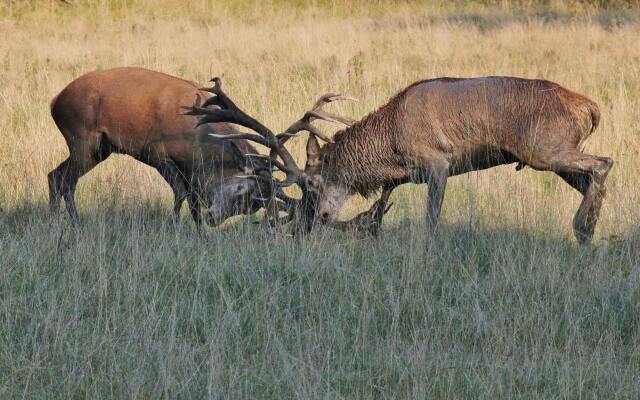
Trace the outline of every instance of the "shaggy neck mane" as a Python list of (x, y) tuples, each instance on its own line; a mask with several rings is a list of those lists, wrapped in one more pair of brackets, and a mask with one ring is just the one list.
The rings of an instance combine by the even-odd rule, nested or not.
[(406, 171), (402, 157), (398, 153), (396, 147), (401, 109), (401, 104), (409, 90), (418, 85), (433, 81), (456, 81), (461, 78), (442, 77), (417, 81), (407, 87), (391, 98), (389, 102), (350, 127), (337, 133), (334, 137), (334, 143), (329, 143), (322, 148), (322, 174), (330, 183), (341, 183), (346, 185), (352, 193), (359, 193), (366, 198), (381, 188), (386, 183), (406, 177)]
[(328, 182), (345, 184), (349, 189), (351, 193), (358, 193), (366, 197), (374, 193), (395, 176), (399, 160), (395, 148), (397, 129), (397, 122), (398, 104), (403, 97), (404, 91), (394, 97), (388, 103), (345, 130), (339, 131), (334, 137), (334, 143), (329, 143), (322, 148), (322, 174)]

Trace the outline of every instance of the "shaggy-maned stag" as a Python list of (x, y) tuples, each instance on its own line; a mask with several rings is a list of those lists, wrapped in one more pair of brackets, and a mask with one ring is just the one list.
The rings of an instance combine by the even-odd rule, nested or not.
[(551, 81), (506, 77), (485, 77), (480, 78), (438, 78), (416, 82), (397, 94), (385, 105), (337, 134), (323, 147), (319, 146), (317, 132), (311, 128), (307, 146), (307, 161), (304, 170), (298, 167), (284, 145), (270, 130), (241, 111), (222, 91), (220, 80), (216, 78), (213, 90), (221, 105), (221, 110), (194, 109), (195, 113), (203, 115), (198, 124), (213, 122), (231, 122), (250, 128), (259, 134), (237, 136), (260, 143), (272, 149), (272, 156), (280, 156), (282, 163), (272, 160), (273, 165), (287, 174), (286, 180), (276, 185), (297, 184), (303, 193), (297, 216), (303, 223), (304, 230), (309, 231), (317, 217), (324, 223), (332, 222), (347, 196), (358, 193), (366, 197), (382, 189), (382, 196), (369, 210), (356, 218), (357, 223), (372, 220), (375, 234), (387, 207), (386, 203), (393, 189), (400, 184), (411, 182), (428, 184), (427, 229), (431, 236), (435, 235), (448, 177), (505, 164), (517, 163), (516, 171), (526, 166), (541, 171), (552, 171), (585, 196), (573, 220), (574, 233), (581, 244), (589, 243), (592, 238), (605, 192), (605, 180), (614, 162), (609, 158), (585, 154), (582, 150), (585, 141), (598, 125), (600, 114), (596, 103)]
[[(178, 217), (182, 205), (186, 197), (193, 218), (200, 231), (201, 225), (201, 207), (204, 201), (213, 203), (205, 215), (208, 224), (215, 226), (234, 214), (253, 213), (265, 205), (266, 198), (271, 198), (273, 194), (263, 192), (272, 186), (263, 182), (272, 175), (259, 161), (256, 168), (245, 163), (244, 155), (257, 152), (246, 140), (223, 140), (210, 137), (212, 133), (222, 137), (239, 133), (232, 125), (224, 123), (204, 124), (195, 129), (196, 117), (181, 114), (181, 106), (193, 104), (194, 98), (206, 99), (204, 107), (216, 104), (210, 100), (211, 95), (191, 82), (161, 73), (139, 68), (118, 68), (88, 73), (74, 80), (51, 101), (51, 113), (69, 148), (69, 157), (48, 175), (50, 207), (53, 213), (59, 209), (60, 197), (64, 197), (67, 210), (74, 224), (80, 225), (74, 199), (74, 192), (79, 178), (114, 153), (127, 154), (144, 163), (156, 168), (171, 187), (175, 196), (174, 217)], [(236, 176), (248, 173), (254, 176), (266, 176), (263, 180), (247, 180)]]

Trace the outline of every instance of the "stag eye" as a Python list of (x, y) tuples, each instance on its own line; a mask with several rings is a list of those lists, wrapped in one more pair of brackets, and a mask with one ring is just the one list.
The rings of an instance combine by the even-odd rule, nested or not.
[(307, 179), (307, 185), (312, 188), (314, 189), (318, 189), (319, 187), (319, 183), (317, 180), (310, 177), (308, 178)]

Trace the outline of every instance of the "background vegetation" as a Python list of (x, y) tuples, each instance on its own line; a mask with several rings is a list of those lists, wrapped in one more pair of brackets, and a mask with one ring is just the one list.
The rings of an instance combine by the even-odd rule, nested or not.
[[(121, 1), (77, 1), (72, 5), (56, 1), (0, 2), (0, 397), (235, 398), (637, 398), (640, 392), (640, 186), (640, 40), (640, 14), (635, 4), (627, 1), (547, 2), (520, 1), (516, 8), (505, 2), (389, 2), (295, 1)], [(501, 75), (549, 78), (590, 97), (601, 105), (602, 123), (587, 145), (587, 152), (612, 157), (616, 163), (608, 179), (608, 194), (592, 247), (581, 250), (573, 237), (570, 224), (581, 197), (553, 174), (504, 167), (451, 179), (435, 246), (425, 249), (424, 187), (409, 185), (397, 191), (380, 239), (359, 238), (321, 229), (300, 243), (268, 232), (239, 217), (200, 241), (186, 212), (177, 228), (169, 221), (172, 193), (156, 171), (116, 154), (82, 179), (76, 195), (84, 226), (81, 232), (72, 231), (67, 217), (51, 218), (47, 211), (46, 174), (67, 156), (66, 146), (49, 115), (49, 100), (70, 81), (89, 70), (126, 65), (142, 66), (201, 82), (222, 73), (230, 96), (268, 125), (281, 130), (310, 106), (319, 94), (331, 90), (358, 97), (362, 102), (331, 107), (354, 117), (363, 117), (409, 83), (426, 77)], [(355, 198), (343, 214), (345, 218), (367, 207), (367, 200)], [(296, 153), (302, 156), (302, 140), (295, 141)]]

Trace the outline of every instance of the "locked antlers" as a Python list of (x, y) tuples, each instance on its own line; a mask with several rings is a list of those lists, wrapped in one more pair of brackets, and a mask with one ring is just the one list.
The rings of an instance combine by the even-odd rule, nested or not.
[[(182, 107), (186, 110), (185, 114), (201, 116), (196, 126), (208, 123), (221, 122), (235, 123), (252, 130), (256, 133), (242, 133), (222, 135), (210, 134), (215, 138), (224, 140), (241, 139), (253, 141), (270, 149), (270, 155), (250, 154), (244, 156), (249, 158), (263, 160), (286, 174), (286, 178), (283, 182), (273, 178), (274, 183), (278, 188), (294, 184), (303, 187), (306, 174), (295, 162), (292, 156), (283, 144), (300, 131), (307, 131), (311, 134), (327, 142), (333, 141), (311, 124), (315, 120), (322, 120), (340, 123), (350, 126), (354, 123), (352, 119), (321, 110), (325, 105), (337, 100), (357, 100), (353, 98), (332, 93), (324, 94), (303, 117), (292, 124), (282, 133), (276, 135), (267, 127), (243, 111), (223, 92), (221, 79), (216, 77), (211, 80), (215, 85), (211, 88), (201, 89), (215, 94), (201, 105), (198, 98), (192, 107)], [(218, 108), (206, 108), (212, 105)], [(280, 157), (282, 163), (276, 158)]]

